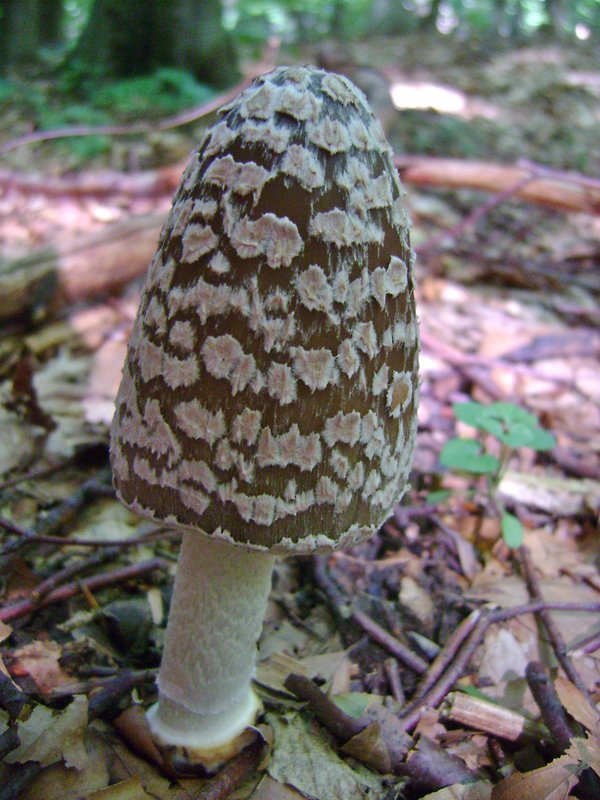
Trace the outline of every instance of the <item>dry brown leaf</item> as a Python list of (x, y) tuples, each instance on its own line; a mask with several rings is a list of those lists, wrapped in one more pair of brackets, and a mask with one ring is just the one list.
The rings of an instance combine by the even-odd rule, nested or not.
[(530, 798), (537, 800), (566, 800), (571, 790), (579, 780), (577, 772), (580, 766), (578, 760), (568, 755), (563, 755), (544, 767), (525, 773), (516, 772), (499, 782), (492, 790), (491, 800), (524, 800)]
[(376, 775), (357, 772), (340, 758), (324, 736), (299, 714), (274, 715), (269, 713), (267, 720), (274, 732), (274, 743), (268, 767), (268, 771), (272, 778), (281, 783), (290, 785), (307, 795), (322, 800), (374, 800), (384, 797), (386, 790)]
[(341, 747), (341, 752), (354, 757), (378, 772), (384, 774), (392, 772), (392, 759), (379, 723), (375, 722), (369, 725), (363, 730), (354, 736)]
[[(134, 776), (140, 776), (143, 787), (148, 794), (155, 800), (181, 800), (187, 795), (178, 783), (172, 785), (153, 764), (133, 753), (111, 727), (95, 722), (103, 741), (106, 763), (108, 768), (111, 784), (126, 780)], [(204, 781), (194, 779), (185, 782), (189, 797), (193, 797)]]
[(5, 623), (0, 620), (0, 642), (2, 642), (10, 636), (12, 632), (12, 627)]
[(135, 775), (125, 780), (94, 792), (87, 796), (85, 800), (152, 800), (152, 796), (147, 793), (143, 786), (139, 775)]
[[(431, 594), (424, 589), (412, 576), (406, 575), (401, 579), (400, 586), (399, 599), (402, 606), (406, 606), (416, 617), (426, 629), (426, 631), (430, 631), (432, 627), (435, 615), (435, 610)], [(456, 536), (461, 542), (465, 542), (462, 537)]]
[(280, 783), (275, 780), (269, 775), (265, 775), (261, 780), (249, 799), (250, 800), (303, 800), (306, 796), (300, 793), (291, 787)]
[(555, 687), (562, 705), (567, 710), (570, 715), (596, 736), (600, 738), (600, 715), (596, 709), (591, 706), (589, 702), (580, 690), (565, 677), (560, 675), (556, 678)]
[(483, 781), (469, 784), (455, 784), (451, 786), (445, 787), (432, 793), (423, 796), (421, 800), (491, 800), (492, 785)]
[(34, 780), (20, 797), (20, 800), (79, 800), (91, 793), (107, 786), (109, 779), (109, 773), (105, 759), (103, 742), (96, 732), (92, 728), (88, 728), (85, 735), (85, 744), (88, 757), (84, 767), (81, 771), (65, 767), (64, 762), (56, 763), (44, 769)]
[(574, 738), (571, 742), (570, 747), (566, 750), (566, 754), (578, 760), (584, 765), (589, 767), (595, 771), (598, 776), (600, 776), (600, 741), (588, 734), (585, 738), (581, 737)]
[(72, 767), (78, 770), (83, 770), (87, 762), (87, 755), (83, 738), (88, 722), (88, 702), (86, 696), (81, 695), (75, 697), (65, 710), (57, 714), (45, 706), (37, 705), (26, 721), (18, 723), (18, 733), (21, 745), (5, 757), (6, 763), (24, 763), (28, 761), (35, 761), (46, 767), (62, 759), (67, 767)]
[(59, 663), (59, 659), (62, 654), (60, 646), (56, 642), (36, 640), (16, 650), (14, 654), (14, 660), (11, 665), (11, 673), (16, 676), (29, 676), (34, 682), (38, 690), (44, 694), (50, 693), (54, 688), (70, 684), (72, 680), (62, 669)]

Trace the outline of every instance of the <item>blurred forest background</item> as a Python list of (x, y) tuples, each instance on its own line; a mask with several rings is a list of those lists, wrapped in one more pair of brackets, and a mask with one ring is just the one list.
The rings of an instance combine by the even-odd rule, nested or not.
[[(318, 62), (324, 67), (344, 71), (362, 69), (362, 75), (353, 75), (383, 118), (393, 111), (375, 72), (393, 63), (406, 70), (448, 65), (447, 80), (453, 78), (452, 68), (488, 61), (493, 54), (536, 43), (563, 42), (566, 55), (584, 52), (594, 61), (600, 35), (600, 0), (234, 0), (129, 0), (0, 0), (0, 141), (17, 134), (73, 126), (105, 126), (142, 120), (149, 122), (209, 100), (215, 93), (235, 84), (265, 52), (284, 51), (288, 60)], [(499, 143), (491, 134), (485, 112), (471, 114), (469, 125), (460, 124), (449, 93), (436, 110), (452, 114), (435, 119), (433, 128), (423, 113), (407, 117), (399, 146), (414, 151), (476, 156), (490, 149), (511, 158), (518, 154), (509, 136)], [(103, 136), (73, 139), (59, 153), (63, 168), (76, 167), (94, 156), (110, 155), (112, 166), (149, 165), (147, 147), (123, 150)], [(535, 88), (563, 121), (573, 121), (568, 94), (582, 95), (597, 88), (561, 75), (557, 63), (548, 63), (542, 83)], [(483, 95), (501, 91), (513, 106), (526, 98), (527, 69), (517, 75), (504, 73), (474, 75), (474, 85), (458, 87)], [(584, 135), (569, 158), (561, 165), (586, 170), (590, 149), (584, 132), (598, 121), (590, 117), (576, 120)], [(522, 133), (543, 149), (545, 160), (552, 163), (555, 148), (574, 144), (573, 135), (565, 131), (566, 141), (547, 143), (534, 120)], [(167, 138), (158, 146), (159, 158), (180, 156), (181, 152), (165, 153), (175, 143)], [(29, 150), (8, 159), (15, 166), (26, 167)], [(117, 163), (120, 156), (130, 160), (124, 164)], [(374, 48), (367, 44), (383, 38)]]

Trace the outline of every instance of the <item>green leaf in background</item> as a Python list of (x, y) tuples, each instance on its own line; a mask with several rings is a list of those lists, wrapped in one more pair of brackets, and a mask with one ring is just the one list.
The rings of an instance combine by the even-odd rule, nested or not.
[(444, 446), (440, 455), (440, 461), (443, 466), (467, 472), (478, 474), (493, 474), (500, 468), (500, 462), (496, 457), (483, 451), (482, 445), (477, 440), (456, 438), (448, 441)]
[(548, 450), (555, 446), (555, 439), (551, 434), (539, 427), (539, 422), (535, 415), (512, 403), (506, 402), (496, 402), (486, 406), (474, 401), (467, 402), (454, 404), (453, 408), (456, 418), (472, 427), (486, 432), (494, 436), (502, 443), (514, 449), (520, 447), (529, 447), (536, 450)]
[(486, 408), (483, 404), (473, 401), (458, 403), (453, 404), (453, 411), (457, 419), (475, 428), (480, 429), (485, 421), (487, 416)]
[(503, 512), (501, 519), (501, 527), (503, 539), (509, 548), (513, 549), (517, 549), (523, 544), (524, 534), (524, 530), (522, 525), (518, 518), (508, 512)]
[(452, 494), (451, 490), (443, 489), (432, 491), (426, 495), (425, 500), (428, 505), (437, 505), (443, 502), (451, 496)]

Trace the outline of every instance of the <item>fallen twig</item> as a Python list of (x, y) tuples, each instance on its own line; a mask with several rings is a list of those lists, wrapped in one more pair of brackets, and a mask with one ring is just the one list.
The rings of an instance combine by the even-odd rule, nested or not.
[(541, 712), (542, 717), (555, 743), (557, 752), (562, 752), (567, 749), (573, 736), (567, 717), (559, 698), (541, 663), (533, 661), (528, 663), (526, 670), (526, 679), (533, 696)]
[(369, 723), (351, 716), (345, 712), (329, 699), (325, 693), (311, 680), (305, 676), (294, 674), (289, 674), (284, 683), (285, 687), (301, 700), (307, 703), (313, 716), (328, 730), (340, 740), (346, 741), (364, 730)]
[[(590, 705), (594, 705), (593, 701), (583, 680), (569, 658), (566, 644), (548, 609), (540, 609), (537, 613), (546, 631), (556, 657), (565, 674), (582, 693)], [(524, 577), (529, 593), (534, 600), (543, 600), (540, 585), (527, 547), (523, 546), (519, 549), (519, 558)]]
[[(58, 506), (37, 522), (34, 531), (28, 531), (7, 520), (0, 518), (0, 526), (12, 533), (16, 534), (20, 538), (4, 545), (0, 551), (0, 556), (5, 556), (20, 549), (31, 542), (48, 541), (46, 537), (74, 520), (79, 512), (88, 502), (93, 497), (113, 496), (114, 492), (110, 480), (110, 471), (108, 467), (101, 470), (93, 477), (85, 482), (69, 497), (61, 502)], [(64, 544), (67, 540), (62, 537), (54, 537), (58, 543)]]
[(6, 545), (0, 550), (0, 557), (16, 550), (21, 546), (33, 544), (53, 544), (91, 548), (105, 547), (110, 548), (128, 548), (147, 543), (182, 537), (182, 532), (175, 529), (164, 529), (147, 533), (140, 536), (123, 539), (84, 539), (76, 537), (66, 537), (38, 534), (16, 525), (10, 521), (0, 517), (0, 526), (21, 538)]
[(149, 670), (137, 671), (125, 670), (105, 683), (101, 689), (89, 698), (88, 712), (90, 720), (95, 718), (112, 719), (122, 712), (118, 705), (119, 700), (136, 686), (156, 677), (156, 670)]
[(353, 609), (350, 615), (350, 619), (360, 626), (369, 636), (371, 639), (379, 644), (387, 650), (397, 659), (407, 667), (418, 674), (422, 674), (427, 671), (429, 665), (426, 661), (416, 654), (367, 615), (359, 609)]
[(495, 208), (521, 192), (525, 187), (535, 179), (532, 173), (517, 180), (514, 184), (495, 194), (452, 227), (439, 232), (415, 248), (416, 253), (421, 256), (429, 253), (438, 248), (441, 244), (449, 239), (455, 239), (465, 233), (469, 228), (473, 228), (487, 215)]
[[(390, 761), (389, 768), (392, 773), (407, 776), (416, 787), (431, 790), (439, 789), (451, 784), (474, 779), (473, 775), (461, 760), (445, 752), (441, 747), (422, 736), (412, 739), (406, 735), (403, 741), (386, 741)], [(285, 686), (300, 699), (305, 701), (309, 710), (319, 722), (341, 741), (347, 743), (371, 726), (374, 720), (368, 717), (354, 718), (344, 713), (306, 676), (292, 674), (285, 679)], [(379, 708), (378, 721), (384, 720), (382, 730), (388, 717), (395, 730), (400, 731), (395, 716), (384, 708)], [(354, 756), (368, 764), (369, 755), (368, 748), (359, 747), (351, 750)]]
[(423, 674), (428, 668), (428, 663), (372, 619), (369, 615), (357, 608), (351, 607), (351, 601), (338, 587), (331, 575), (327, 565), (327, 557), (316, 556), (314, 566), (315, 582), (325, 593), (330, 600), (336, 612), (340, 613), (341, 609), (350, 607), (350, 615), (342, 615), (346, 619), (351, 620), (365, 631), (371, 639), (383, 647), (407, 667), (418, 674)]
[(406, 702), (406, 698), (398, 664), (398, 661), (394, 658), (389, 658), (385, 660), (384, 664), (389, 685), (392, 695), (399, 705), (404, 705)]
[(600, 214), (600, 180), (573, 173), (565, 173), (544, 168), (532, 163), (513, 165), (504, 165), (478, 161), (410, 155), (402, 155), (395, 158), (394, 162), (405, 182), (413, 185), (455, 188), (466, 188), (495, 192), (512, 191), (515, 185), (527, 178), (525, 183), (516, 194), (521, 200), (570, 211), (582, 211), (592, 214)]
[(0, 155), (29, 144), (65, 138), (82, 137), (102, 135), (137, 135), (172, 129), (195, 121), (216, 111), (223, 105), (233, 99), (249, 84), (249, 80), (244, 80), (227, 92), (219, 95), (206, 103), (161, 120), (144, 123), (124, 125), (88, 126), (72, 126), (65, 128), (43, 131), (36, 131), (13, 139), (0, 145)]
[(40, 599), (38, 603), (29, 598), (4, 607), (0, 609), (0, 621), (7, 622), (21, 617), (54, 603), (63, 601), (75, 596), (84, 590), (94, 591), (107, 586), (124, 582), (159, 569), (168, 569), (168, 562), (163, 558), (154, 558), (142, 562), (118, 569), (59, 587)]
[(459, 724), (491, 735), (508, 741), (515, 742), (525, 738), (530, 739), (538, 739), (547, 735), (547, 731), (539, 724), (516, 712), (489, 701), (460, 692), (451, 692), (446, 699), (447, 705), (442, 714), (443, 718)]
[(230, 761), (215, 775), (209, 779), (195, 796), (196, 800), (226, 800), (241, 782), (247, 777), (258, 767), (265, 741), (259, 736), (255, 740)]
[(476, 623), (471, 632), (446, 669), (437, 680), (432, 683), (429, 688), (415, 699), (400, 713), (400, 718), (407, 730), (412, 730), (418, 723), (422, 715), (427, 708), (434, 708), (439, 705), (459, 678), (464, 674), (472, 657), (482, 640), (489, 623), (486, 617), (482, 616)]
[(116, 557), (119, 553), (119, 548), (110, 548), (94, 554), (69, 565), (61, 570), (59, 570), (49, 577), (38, 584), (32, 591), (31, 596), (35, 603), (39, 603), (41, 598), (49, 593), (57, 587), (76, 575), (84, 573)]
[(7, 675), (0, 671), (0, 708), (4, 709), (8, 714), (10, 722), (16, 720), (19, 716), (22, 710), (27, 703), (27, 697), (15, 684)]
[(428, 669), (416, 691), (417, 696), (424, 696), (448, 668), (465, 641), (468, 638), (479, 623), (482, 616), (482, 612), (479, 608), (472, 612), (463, 620), (453, 632), (443, 648)]

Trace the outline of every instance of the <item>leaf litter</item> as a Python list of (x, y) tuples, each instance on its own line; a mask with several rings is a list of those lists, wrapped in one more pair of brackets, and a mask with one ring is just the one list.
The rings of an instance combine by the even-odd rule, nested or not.
[[(122, 509), (106, 487), (107, 429), (139, 286), (134, 283), (122, 296), (66, 308), (61, 320), (17, 321), (0, 338), (0, 504), (3, 593), (0, 614), (0, 707), (22, 709), (14, 716), (2, 711), (0, 737), (16, 734), (19, 742), (3, 752), (1, 797), (31, 800), (144, 800), (148, 798), (228, 797), (267, 800), (422, 797), (438, 800), (551, 800), (594, 797), (600, 759), (600, 642), (597, 520), (600, 503), (600, 335), (598, 331), (600, 224), (596, 215), (550, 213), (510, 201), (493, 208), (479, 225), (420, 255), (419, 302), (423, 339), (420, 426), (412, 493), (373, 540), (349, 552), (279, 565), (262, 639), (257, 684), (267, 711), (268, 744), (227, 794), (216, 795), (203, 778), (178, 778), (131, 749), (144, 750), (143, 707), (152, 701), (178, 541), (165, 536), (126, 546), (154, 529)], [(445, 443), (456, 436), (468, 456), (482, 458), (472, 428), (453, 413), (453, 405), (468, 402), (517, 404), (557, 438), (557, 447), (543, 454), (519, 441), (498, 485), (497, 498), (521, 526), (538, 585), (527, 585), (519, 557), (502, 536), (499, 514), (480, 480), (443, 466), (439, 458)], [(118, 198), (104, 205), (66, 196), (52, 212), (53, 199), (1, 187), (1, 232), (9, 256), (25, 253), (38, 244), (153, 209), (149, 198)], [(497, 139), (509, 158), (516, 124), (530, 131), (520, 112), (526, 99), (539, 123), (535, 137), (550, 136), (553, 121), (534, 105), (547, 89), (588, 119), (563, 89), (573, 78), (573, 64), (563, 51), (551, 76), (523, 54), (496, 58), (481, 77), (480, 93), (504, 108)], [(415, 241), (420, 247), (443, 228), (452, 230), (482, 199), (472, 191), (411, 191)], [(572, 732), (567, 749), (557, 750), (549, 699), (538, 706), (528, 682), (528, 665), (541, 662)], [(539, 616), (541, 606), (554, 605), (551, 615), (580, 683), (577, 687), (558, 664), (555, 636)], [(470, 70), (434, 63), (422, 67), (470, 87)], [(285, 685), (291, 673), (317, 690), (303, 699)], [(389, 135), (400, 153), (405, 132), (399, 116)], [(23, 600), (33, 601), (25, 614), (13, 610)], [(383, 49), (369, 55), (375, 65), (386, 56)], [(142, 634), (130, 648), (131, 626)], [(32, 380), (14, 381), (17, 366), (23, 374)], [(104, 553), (102, 561), (89, 561), (94, 550)], [(514, 82), (525, 64), (526, 81)]]

